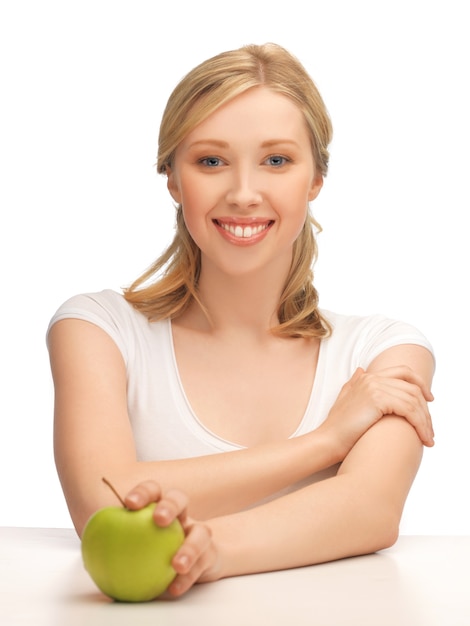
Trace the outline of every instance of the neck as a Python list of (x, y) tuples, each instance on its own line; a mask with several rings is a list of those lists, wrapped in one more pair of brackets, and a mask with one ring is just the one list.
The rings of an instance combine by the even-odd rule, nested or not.
[(265, 335), (267, 331), (278, 323), (277, 310), (280, 297), (287, 275), (287, 271), (278, 272), (273, 276), (273, 271), (258, 271), (251, 274), (231, 275), (221, 272), (216, 268), (203, 265), (201, 271), (199, 283), (199, 290), (200, 298), (210, 317), (210, 322), (197, 303), (193, 302), (184, 316), (189, 324), (202, 330), (220, 332), (244, 331), (251, 334)]

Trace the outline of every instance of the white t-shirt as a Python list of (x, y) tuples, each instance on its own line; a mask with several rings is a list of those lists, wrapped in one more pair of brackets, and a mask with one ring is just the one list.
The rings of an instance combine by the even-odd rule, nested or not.
[[(192, 409), (183, 389), (176, 362), (170, 321), (149, 322), (146, 316), (136, 310), (117, 292), (107, 290), (100, 292), (75, 296), (64, 303), (52, 318), (49, 328), (57, 321), (67, 318), (75, 318), (91, 322), (103, 329), (117, 344), (126, 365), (128, 409), (139, 461), (164, 460), (194, 457), (240, 449), (240, 446), (219, 437), (204, 426)], [(413, 326), (378, 315), (362, 317), (341, 315), (322, 310), (323, 314), (333, 326), (333, 335), (321, 341), (318, 363), (309, 402), (302, 420), (292, 437), (301, 435), (318, 427), (326, 418), (331, 407), (345, 382), (350, 379), (357, 367), (365, 368), (384, 350), (399, 344), (417, 344), (433, 350), (426, 338)]]

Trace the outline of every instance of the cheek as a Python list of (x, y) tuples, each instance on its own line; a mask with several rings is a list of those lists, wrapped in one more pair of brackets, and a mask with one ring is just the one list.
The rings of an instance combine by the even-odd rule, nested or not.
[(285, 208), (284, 217), (284, 222), (288, 221), (290, 234), (290, 238), (294, 240), (299, 236), (309, 215), (309, 189), (304, 180), (299, 180), (290, 187), (289, 192), (284, 194), (283, 203)]
[(293, 227), (294, 232), (293, 237), (294, 241), (299, 237), (303, 229), (308, 216), (308, 206), (303, 211), (299, 211)]
[(286, 214), (293, 220), (305, 220), (309, 207), (309, 188), (305, 180), (301, 179), (291, 183), (288, 187), (283, 189), (281, 193), (275, 194), (279, 200), (282, 198), (282, 203), (285, 208)]
[(301, 171), (289, 176), (281, 176), (277, 179), (275, 178), (270, 184), (270, 193), (273, 200), (277, 197), (278, 199), (282, 199), (283, 204), (288, 204), (292, 207), (292, 211), (296, 211), (301, 210), (308, 206), (312, 192), (312, 176), (310, 171)]
[(185, 184), (180, 187), (180, 203), (183, 208), (183, 214), (186, 221), (191, 221), (194, 216), (200, 214), (201, 210), (200, 206), (201, 204), (201, 199), (198, 191), (197, 186), (189, 183), (190, 184)]
[(184, 219), (189, 231), (200, 232), (207, 228), (207, 223), (211, 221), (209, 214), (217, 204), (219, 197), (216, 187), (206, 180), (201, 180), (197, 177), (189, 178), (187, 176), (180, 188), (180, 203), (182, 206)]
[(199, 247), (203, 239), (205, 230), (207, 230), (206, 221), (206, 212), (204, 203), (202, 203), (200, 198), (193, 188), (189, 193), (182, 193), (182, 212), (185, 224), (192, 238)]
[(211, 197), (213, 194), (212, 185), (206, 181), (201, 179), (197, 176), (186, 175), (180, 183), (179, 189), (180, 191), (180, 202), (188, 213), (194, 213), (201, 214), (210, 203)]

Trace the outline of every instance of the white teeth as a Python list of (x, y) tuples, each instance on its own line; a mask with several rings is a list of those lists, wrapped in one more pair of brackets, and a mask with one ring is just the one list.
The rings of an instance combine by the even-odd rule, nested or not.
[(219, 222), (219, 225), (225, 230), (229, 232), (236, 237), (243, 238), (248, 238), (259, 233), (267, 228), (269, 224), (261, 224), (253, 226), (247, 226), (243, 227), (240, 225), (227, 224), (223, 222)]

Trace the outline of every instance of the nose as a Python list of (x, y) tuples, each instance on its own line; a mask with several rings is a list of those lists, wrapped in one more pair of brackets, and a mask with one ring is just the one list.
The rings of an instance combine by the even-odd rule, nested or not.
[(258, 205), (262, 202), (262, 195), (259, 178), (254, 170), (246, 165), (233, 168), (226, 194), (226, 201), (229, 206), (237, 210), (249, 210)]

